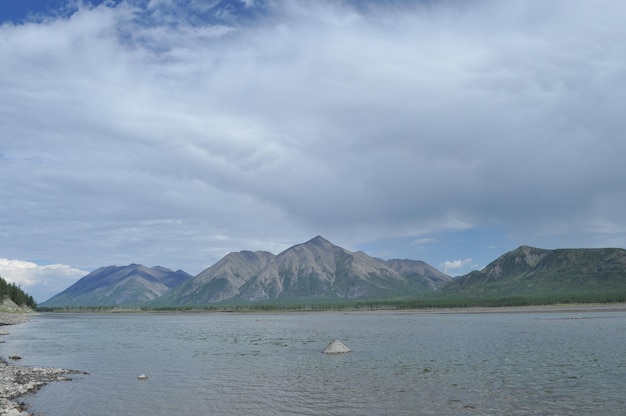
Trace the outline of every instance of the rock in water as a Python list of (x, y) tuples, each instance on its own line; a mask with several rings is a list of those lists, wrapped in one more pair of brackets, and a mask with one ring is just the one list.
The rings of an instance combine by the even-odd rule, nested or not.
[(328, 346), (324, 349), (323, 353), (326, 354), (338, 354), (351, 352), (351, 349), (350, 349), (344, 345), (341, 341), (340, 341), (336, 339), (332, 341), (331, 341)]

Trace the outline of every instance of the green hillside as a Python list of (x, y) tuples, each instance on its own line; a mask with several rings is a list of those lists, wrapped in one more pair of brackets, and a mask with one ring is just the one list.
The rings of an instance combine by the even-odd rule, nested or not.
[(442, 289), (440, 296), (464, 296), (473, 298), (516, 297), (540, 296), (545, 297), (597, 297), (600, 301), (604, 295), (621, 296), (626, 295), (626, 250), (613, 248), (593, 249), (566, 249), (548, 250), (526, 246), (522, 246), (501, 256), (480, 271), (474, 271), (457, 279)]
[(19, 306), (25, 306), (30, 308), (35, 309), (37, 305), (33, 298), (25, 292), (17, 285), (14, 283), (8, 283), (4, 278), (0, 277), (0, 301), (1, 301), (7, 298)]

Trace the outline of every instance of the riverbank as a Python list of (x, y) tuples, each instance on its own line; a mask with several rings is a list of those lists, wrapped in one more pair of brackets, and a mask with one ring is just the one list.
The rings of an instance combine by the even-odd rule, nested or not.
[(396, 310), (391, 312), (400, 313), (449, 314), (499, 314), (532, 313), (575, 313), (598, 312), (626, 312), (626, 303), (608, 303), (606, 304), (565, 304), (543, 305), (519, 306), (479, 307), (447, 308), (435, 308)]
[[(15, 400), (25, 395), (35, 392), (50, 382), (55, 381), (70, 381), (69, 375), (74, 374), (78, 374), (79, 372), (72, 370), (50, 368), (28, 367), (18, 366), (8, 362), (5, 358), (0, 358), (0, 415), (7, 416), (27, 416), (30, 414), (26, 411), (27, 405), (22, 402)], [(30, 319), (29, 315), (24, 313), (6, 313), (0, 312), (0, 335), (8, 335), (6, 327), (26, 322)], [(19, 359), (19, 356), (15, 356), (14, 359)]]
[(395, 307), (391, 305), (367, 307), (357, 307), (351, 306), (339, 307), (311, 308), (303, 307), (265, 308), (261, 305), (222, 306), (155, 308), (156, 309), (137, 307), (84, 307), (49, 309), (40, 313), (54, 313), (125, 314), (192, 314), (215, 313), (266, 314), (332, 313), (336, 312), (353, 313), (368, 313), (385, 312), (401, 314), (444, 314), (513, 313), (550, 313), (573, 312), (626, 312), (626, 303), (620, 302), (611, 302), (607, 303), (570, 303), (508, 306), (461, 306), (457, 307), (441, 306), (406, 307)]

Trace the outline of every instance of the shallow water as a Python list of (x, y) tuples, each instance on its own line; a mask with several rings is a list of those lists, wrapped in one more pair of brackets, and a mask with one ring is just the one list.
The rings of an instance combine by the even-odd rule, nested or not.
[[(91, 375), (77, 376), (74, 381), (53, 383), (23, 400), (31, 405), (30, 411), (50, 416), (89, 415), (195, 415), (199, 414), (260, 415), (554, 415), (626, 415), (626, 312), (479, 314), (447, 314), (372, 312), (366, 313), (221, 314), (42, 314), (29, 323), (11, 327), (5, 344), (0, 344), (0, 355), (22, 354), (22, 365), (61, 367), (88, 371)], [(333, 357), (320, 353), (333, 338), (339, 338), (354, 352)], [(136, 379), (142, 372), (151, 377), (146, 382)]]

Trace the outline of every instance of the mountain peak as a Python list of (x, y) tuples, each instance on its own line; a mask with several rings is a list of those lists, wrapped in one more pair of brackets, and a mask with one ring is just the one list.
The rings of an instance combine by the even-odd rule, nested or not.
[(291, 247), (282, 252), (277, 256), (282, 257), (286, 255), (293, 255), (294, 253), (298, 253), (323, 252), (330, 253), (339, 247), (335, 245), (321, 236), (319, 235), (303, 243), (298, 244)]
[(544, 249), (539, 248), (527, 245), (522, 245), (517, 248), (518, 249), (513, 250), (513, 252), (522, 252), (527, 253), (533, 251), (544, 251)]
[(317, 236), (311, 239), (305, 243), (303, 244), (310, 244), (308, 243), (315, 244), (333, 244), (331, 243), (320, 235), (317, 235)]

